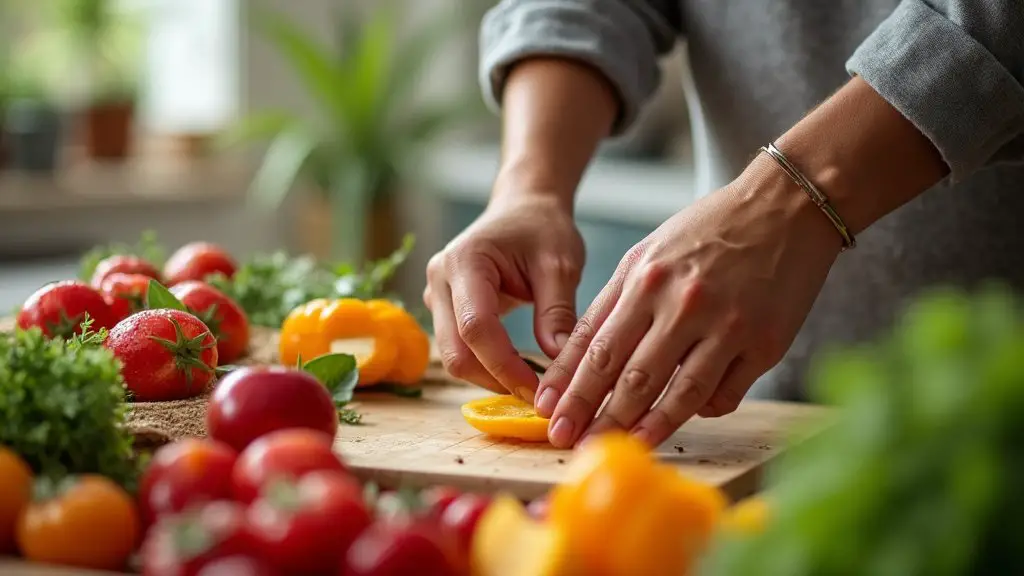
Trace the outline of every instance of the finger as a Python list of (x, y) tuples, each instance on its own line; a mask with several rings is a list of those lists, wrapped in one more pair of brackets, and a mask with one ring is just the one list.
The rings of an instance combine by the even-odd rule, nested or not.
[(723, 378), (722, 382), (708, 401), (698, 412), (699, 416), (706, 418), (723, 416), (734, 412), (739, 406), (747, 392), (754, 383), (765, 371), (757, 364), (739, 356), (732, 363)]
[(679, 361), (690, 351), (697, 339), (691, 328), (687, 331), (678, 329), (674, 330), (656, 320), (650, 331), (646, 334), (627, 363), (615, 385), (608, 403), (584, 435), (588, 436), (614, 429), (631, 430), (651, 408), (665, 389), (669, 381), (679, 366)]
[(577, 322), (576, 305), (576, 290), (579, 279), (578, 273), (574, 273), (563, 267), (553, 265), (538, 266), (531, 276), (534, 280), (532, 288), (534, 299), (534, 330), (537, 341), (542, 351), (550, 358), (555, 358), (564, 347)]
[(614, 278), (602, 290), (591, 304), (587, 311), (577, 322), (564, 347), (545, 372), (538, 388), (536, 410), (539, 415), (546, 418), (551, 418), (559, 401), (568, 388), (573, 376), (597, 330), (602, 326), (620, 296), (623, 283), (621, 279)]
[(667, 439), (699, 410), (713, 395), (735, 354), (733, 347), (718, 339), (704, 339), (697, 343), (672, 378), (663, 396), (647, 414), (642, 418), (633, 431), (636, 436), (652, 446), (657, 446)]
[(499, 290), (497, 271), (489, 274), (487, 264), (473, 266), (465, 262), (456, 265), (449, 275), (456, 326), (458, 335), (492, 377), (506, 389), (529, 403), (533, 403), (538, 381), (537, 375), (519, 355), (500, 319)]
[(497, 393), (507, 393), (506, 389), (492, 377), (458, 335), (450, 290), (444, 281), (434, 281), (435, 288), (431, 289), (431, 302), (430, 307), (437, 346), (446, 371), (453, 376), (467, 381)]
[(634, 303), (634, 298), (622, 298), (591, 342), (565, 393), (561, 398), (552, 416), (548, 439), (555, 447), (566, 448), (574, 445), (594, 418), (636, 347), (651, 327), (652, 315)]

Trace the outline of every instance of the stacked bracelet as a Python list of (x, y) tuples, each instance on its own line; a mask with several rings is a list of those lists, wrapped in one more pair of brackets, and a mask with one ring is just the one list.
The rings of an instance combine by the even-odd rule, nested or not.
[(843, 251), (856, 247), (856, 241), (853, 235), (830, 203), (828, 198), (788, 160), (785, 156), (772, 142), (765, 147), (761, 147), (760, 151), (765, 153), (776, 161), (793, 181), (803, 189), (817, 207), (822, 210), (840, 234), (843, 240)]

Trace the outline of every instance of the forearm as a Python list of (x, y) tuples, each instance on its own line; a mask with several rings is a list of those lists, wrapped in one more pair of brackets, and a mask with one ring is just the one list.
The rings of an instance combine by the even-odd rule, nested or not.
[(949, 172), (938, 151), (920, 131), (860, 78), (854, 78), (846, 85), (777, 140), (778, 147), (830, 200), (837, 212), (854, 234), (858, 233), (937, 183)]
[(550, 194), (571, 211), (575, 191), (585, 169), (601, 140), (609, 134), (619, 109), (616, 94), (609, 82), (596, 70), (585, 64), (558, 58), (532, 58), (516, 64), (510, 73), (504, 90), (502, 112), (503, 130), (501, 163), (493, 198), (499, 200), (519, 194)]

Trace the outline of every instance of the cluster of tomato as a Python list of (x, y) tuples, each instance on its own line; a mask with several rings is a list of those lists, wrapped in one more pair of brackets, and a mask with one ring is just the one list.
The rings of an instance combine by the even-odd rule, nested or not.
[[(209, 243), (195, 242), (184, 246), (173, 254), (161, 271), (153, 264), (137, 256), (117, 255), (106, 258), (98, 264), (90, 283), (68, 280), (49, 283), (31, 295), (18, 313), (17, 324), (23, 329), (38, 327), (46, 336), (67, 338), (81, 331), (82, 320), (92, 319), (92, 329), (107, 328), (110, 332), (105, 344), (122, 363), (122, 373), (134, 399), (141, 401), (173, 400), (195, 396), (203, 392), (213, 379), (216, 366), (232, 362), (245, 355), (249, 342), (249, 323), (245, 313), (235, 301), (203, 280), (213, 274), (234, 275), (236, 268), (234, 260), (222, 249)], [(151, 283), (155, 281), (170, 286), (170, 292), (186, 309), (145, 309)]]

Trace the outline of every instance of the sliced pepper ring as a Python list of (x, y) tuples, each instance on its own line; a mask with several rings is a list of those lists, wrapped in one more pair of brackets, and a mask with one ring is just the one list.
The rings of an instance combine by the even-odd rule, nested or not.
[(501, 395), (481, 398), (468, 402), (461, 407), (462, 416), (474, 428), (486, 434), (497, 437), (516, 439), (529, 442), (547, 442), (548, 420), (537, 415), (533, 406), (511, 395)]

